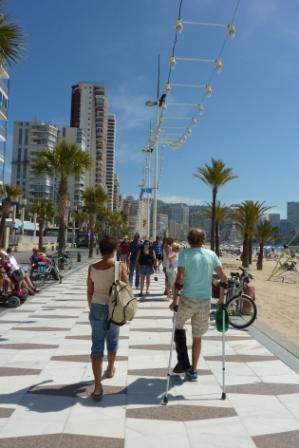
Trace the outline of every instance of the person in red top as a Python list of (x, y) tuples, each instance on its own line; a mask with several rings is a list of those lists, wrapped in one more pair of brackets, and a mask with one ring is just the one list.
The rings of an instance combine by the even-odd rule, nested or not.
[(129, 240), (127, 236), (123, 240), (120, 245), (120, 249), (121, 261), (126, 263), (127, 265), (128, 260), (129, 242)]

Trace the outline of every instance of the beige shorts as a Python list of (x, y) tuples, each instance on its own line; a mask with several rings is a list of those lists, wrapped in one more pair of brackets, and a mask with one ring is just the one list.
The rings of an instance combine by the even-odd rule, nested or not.
[(176, 320), (176, 329), (183, 329), (186, 322), (191, 318), (192, 332), (192, 337), (199, 337), (206, 333), (209, 329), (210, 315), (210, 300), (195, 300), (191, 299), (181, 296), (177, 313)]

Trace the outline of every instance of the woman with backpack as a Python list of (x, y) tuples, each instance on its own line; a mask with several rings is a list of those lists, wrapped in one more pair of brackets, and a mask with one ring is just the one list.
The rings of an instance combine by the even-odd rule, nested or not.
[(146, 295), (150, 294), (149, 293), (150, 279), (151, 275), (155, 272), (154, 268), (156, 260), (155, 252), (154, 252), (149, 240), (145, 240), (141, 248), (138, 253), (136, 261), (136, 265), (139, 266), (140, 282), (140, 297), (144, 296), (143, 289), (144, 291), (144, 283), (146, 280)]
[[(105, 373), (105, 377), (112, 378), (115, 372), (115, 360), (118, 347), (119, 335), (119, 329), (120, 327), (110, 322), (108, 316), (108, 304), (110, 291), (115, 278), (115, 258), (117, 247), (117, 242), (114, 238), (106, 237), (100, 241), (99, 245), (102, 258), (101, 260), (89, 266), (87, 282), (87, 299), (90, 310), (89, 319), (91, 325), (92, 335), (91, 360), (95, 383), (94, 392), (90, 395), (96, 400), (101, 399), (103, 394), (103, 388), (101, 383), (104, 348), (106, 341), (108, 354), (108, 365)], [(119, 267), (119, 279), (126, 284), (128, 283), (127, 270), (125, 264), (121, 263), (116, 267)]]

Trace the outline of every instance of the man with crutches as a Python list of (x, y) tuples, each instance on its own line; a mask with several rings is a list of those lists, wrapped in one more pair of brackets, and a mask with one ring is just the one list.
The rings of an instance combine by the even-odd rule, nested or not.
[[(175, 326), (174, 339), (177, 356), (177, 363), (173, 370), (173, 373), (180, 374), (185, 373), (187, 378), (192, 381), (197, 381), (198, 377), (197, 368), (201, 350), (202, 336), (209, 328), (212, 277), (215, 270), (218, 275), (223, 286), (227, 283), (227, 278), (223, 271), (220, 260), (214, 252), (208, 249), (203, 248), (205, 237), (205, 232), (201, 229), (190, 229), (188, 236), (188, 242), (190, 247), (180, 252), (178, 263), (178, 270), (175, 284), (173, 300), (170, 306), (170, 310), (175, 310), (178, 305)], [(191, 318), (193, 340), (192, 349), (192, 363), (190, 364), (186, 340), (186, 333), (183, 325)], [(224, 290), (221, 286), (220, 293), (219, 304), (223, 303)], [(180, 294), (180, 301), (177, 300)]]

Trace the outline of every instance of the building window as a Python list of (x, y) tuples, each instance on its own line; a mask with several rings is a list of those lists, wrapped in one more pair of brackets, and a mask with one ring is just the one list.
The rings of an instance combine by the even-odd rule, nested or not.
[(23, 144), (28, 145), (28, 129), (25, 129), (25, 143)]
[(19, 128), (19, 145), (23, 144), (22, 143), (22, 130), (23, 132), (22, 128)]

